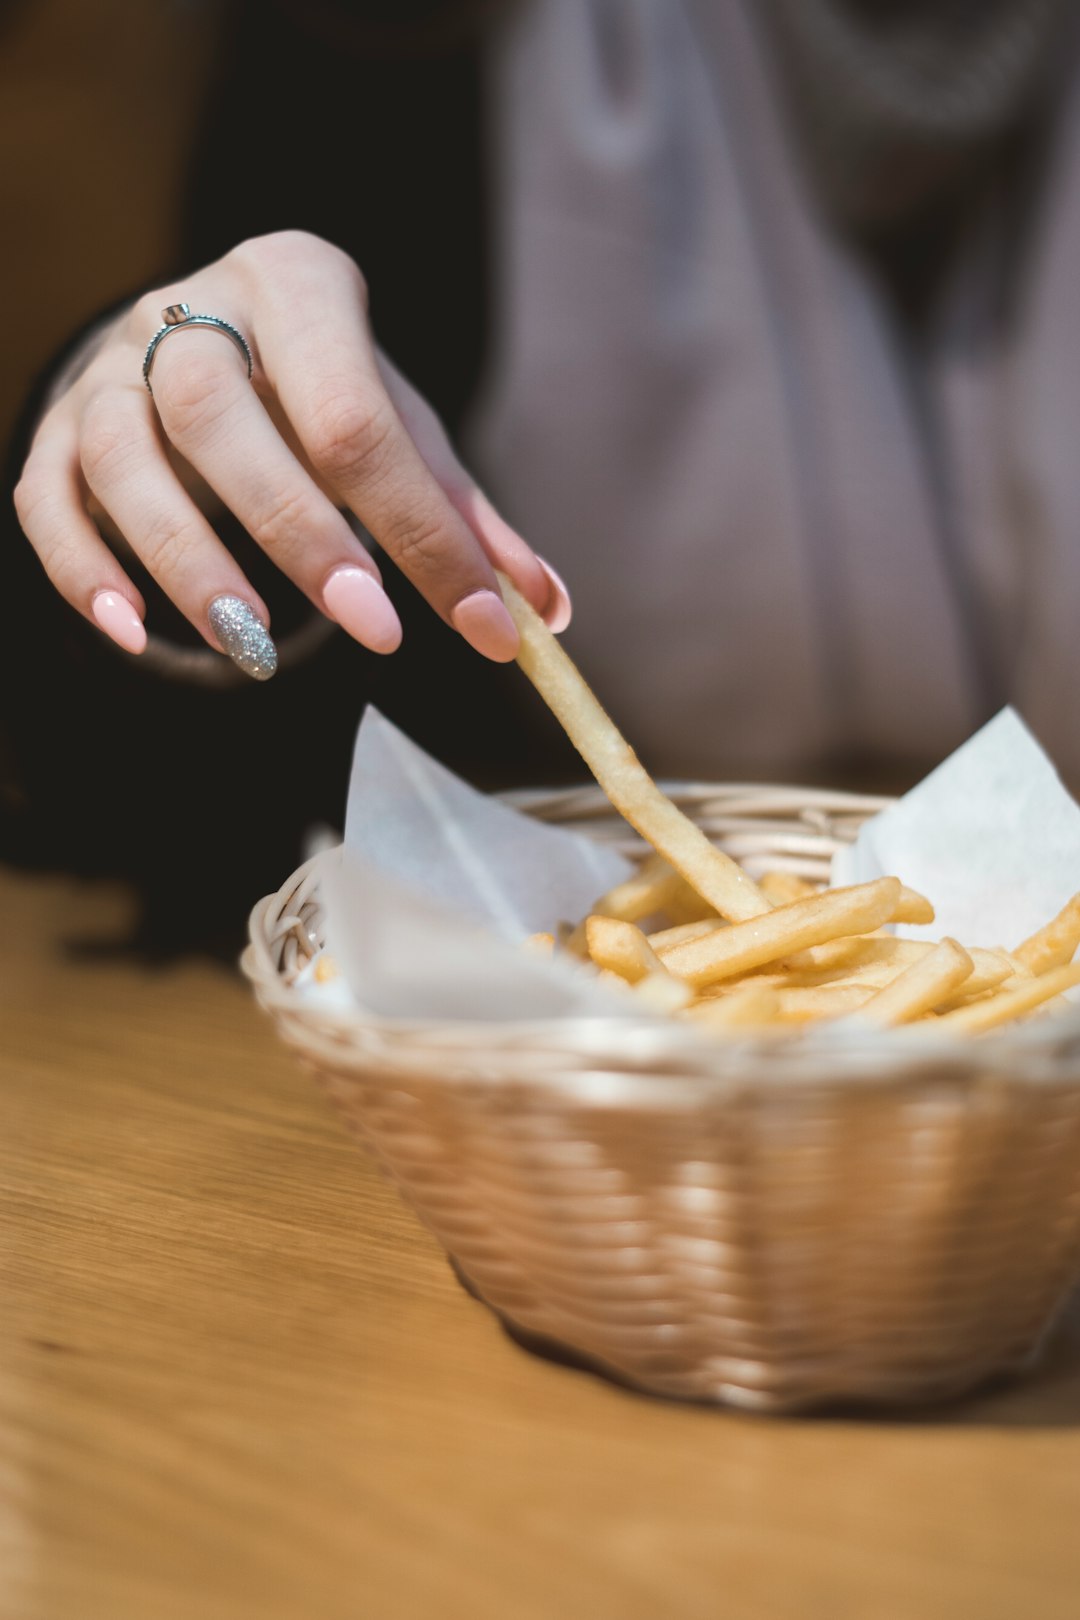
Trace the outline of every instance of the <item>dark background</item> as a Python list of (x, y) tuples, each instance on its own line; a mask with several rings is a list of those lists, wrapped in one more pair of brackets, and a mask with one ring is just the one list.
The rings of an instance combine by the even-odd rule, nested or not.
[[(292, 1), (111, 0), (89, 9), (67, 0), (19, 0), (1, 8), (0, 143), (10, 156), (0, 181), (13, 251), (0, 267), (13, 326), (0, 412), (13, 484), (34, 412), (33, 388), (72, 335), (117, 301), (211, 261), (243, 238), (278, 228), (307, 228), (347, 248), (366, 271), (379, 338), (454, 429), (482, 363), (487, 267), (477, 29), (485, 13), (460, 3), (293, 7)], [(4, 593), (19, 606), (0, 645), (0, 674), (8, 696), (0, 713), (0, 858), (32, 867), (134, 879), (143, 900), (136, 946), (165, 954), (198, 946), (235, 956), (249, 906), (298, 864), (311, 825), (341, 826), (352, 736), (365, 702), (375, 702), (423, 745), (488, 788), (580, 778), (584, 769), (519, 673), (479, 660), (387, 565), (383, 571), (406, 628), (405, 648), (385, 661), (339, 634), (307, 665), (262, 687), (241, 678), (225, 691), (199, 690), (162, 679), (122, 656), (52, 592), (7, 507), (2, 519)], [(312, 610), (235, 528), (221, 531), (266, 599), (279, 637)], [(135, 575), (148, 600), (148, 626), (178, 641), (199, 639), (146, 578)]]

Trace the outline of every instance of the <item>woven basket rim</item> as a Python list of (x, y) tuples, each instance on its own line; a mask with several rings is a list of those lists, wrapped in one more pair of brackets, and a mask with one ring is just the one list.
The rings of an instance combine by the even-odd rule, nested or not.
[[(627, 1100), (675, 1105), (682, 1080), (694, 1106), (741, 1085), (919, 1084), (932, 1075), (943, 1082), (993, 1075), (997, 1080), (1027, 1084), (1080, 1078), (1080, 1008), (973, 1037), (927, 1027), (886, 1030), (823, 1028), (792, 1037), (790, 1032), (749, 1033), (722, 1041), (677, 1020), (639, 1016), (490, 1021), (386, 1018), (362, 1008), (323, 1005), (296, 988), (282, 962), (283, 942), (291, 933), (299, 952), (309, 958), (322, 943), (316, 916), (319, 866), (334, 851), (324, 850), (297, 868), (279, 889), (256, 903), (249, 918), (249, 943), (240, 964), (265, 1009), (284, 1016), (283, 1038), (301, 1051), (338, 1061), (377, 1060), (384, 1065), (426, 1069), (468, 1060), (470, 1081), (506, 1085), (515, 1069), (523, 1082), (605, 1104)], [(669, 785), (676, 796), (734, 803), (749, 797), (785, 815), (812, 794), (812, 810), (864, 817), (893, 801), (876, 797), (767, 785), (690, 783)], [(527, 789), (503, 797), (520, 806), (569, 807), (572, 820), (584, 811), (620, 820), (595, 784), (561, 790)], [(637, 839), (623, 823), (623, 841)]]

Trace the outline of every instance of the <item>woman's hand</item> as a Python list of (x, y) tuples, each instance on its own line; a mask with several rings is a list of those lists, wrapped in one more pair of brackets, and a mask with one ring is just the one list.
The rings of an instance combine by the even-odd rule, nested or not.
[[(90, 515), (99, 512), (124, 539), (162, 589), (216, 649), (230, 638), (215, 636), (211, 607), (222, 598), (240, 599), (266, 626), (267, 608), (218, 537), (194, 492), (206, 485), (316, 607), (375, 652), (394, 651), (402, 629), (374, 562), (339, 508), (352, 511), (437, 612), (485, 656), (503, 662), (516, 655), (518, 636), (499, 594), (493, 568), (503, 569), (556, 630), (569, 621), (569, 598), (558, 578), (496, 513), (458, 461), (435, 414), (376, 348), (368, 322), (365, 282), (356, 266), (338, 249), (304, 232), (285, 232), (247, 241), (185, 281), (145, 296), (107, 330), (88, 366), (47, 410), (36, 433), (15, 497), (20, 522), (59, 593), (132, 653), (145, 647), (145, 603)], [(239, 348), (222, 332), (199, 327), (169, 335), (153, 356), (152, 398), (142, 379), (143, 355), (166, 306), (184, 301), (193, 312), (217, 315), (244, 333), (255, 363), (251, 383)]]

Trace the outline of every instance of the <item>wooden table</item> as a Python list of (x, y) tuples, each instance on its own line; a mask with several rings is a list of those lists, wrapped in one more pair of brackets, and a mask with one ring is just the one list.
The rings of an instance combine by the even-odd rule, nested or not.
[(73, 950), (64, 942), (120, 925), (121, 895), (0, 872), (3, 951), (0, 1009), (0, 1616), (17, 1620), (550, 1620), (1076, 1620), (1080, 1607), (1080, 1334), (1066, 1326), (1039, 1376), (939, 1412), (900, 1419), (770, 1420), (646, 1399), (520, 1349), (458, 1284), (440, 1252), (356, 1149), (255, 1007), (241, 979), (205, 963), (158, 970)]

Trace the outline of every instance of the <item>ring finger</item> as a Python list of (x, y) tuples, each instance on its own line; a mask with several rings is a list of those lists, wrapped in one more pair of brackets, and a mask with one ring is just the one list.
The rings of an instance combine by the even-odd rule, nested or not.
[(132, 388), (111, 389), (90, 400), (84, 412), (79, 447), (82, 472), (88, 488), (156, 582), (216, 651), (222, 646), (210, 609), (220, 597), (244, 601), (265, 627), (270, 619), (265, 605), (181, 483), (169, 461), (149, 397)]

